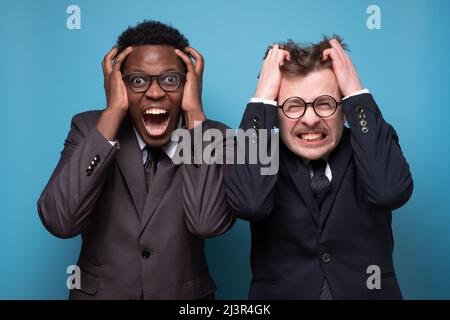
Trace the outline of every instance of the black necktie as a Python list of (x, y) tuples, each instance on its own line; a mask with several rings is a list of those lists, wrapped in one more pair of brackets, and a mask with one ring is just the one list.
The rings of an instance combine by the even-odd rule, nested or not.
[(314, 160), (309, 163), (313, 171), (313, 176), (310, 183), (312, 192), (320, 208), (330, 189), (330, 181), (325, 175), (325, 171), (327, 164), (326, 160), (322, 159)]
[[(313, 176), (310, 183), (313, 194), (318, 203), (320, 208), (330, 189), (331, 182), (325, 175), (325, 171), (327, 163), (323, 158), (318, 160), (314, 160), (309, 163), (313, 171)], [(320, 300), (332, 300), (333, 298), (330, 288), (326, 279), (324, 280), (320, 295)]]
[(156, 173), (158, 161), (159, 161), (162, 155), (162, 150), (159, 148), (153, 148), (149, 146), (146, 147), (147, 153), (147, 158), (144, 165), (145, 175), (146, 184), (147, 192), (149, 191), (151, 184), (153, 181)]

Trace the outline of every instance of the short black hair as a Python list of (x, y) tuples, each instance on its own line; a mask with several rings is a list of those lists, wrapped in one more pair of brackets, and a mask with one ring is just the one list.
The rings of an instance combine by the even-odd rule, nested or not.
[(149, 45), (169, 45), (175, 47), (176, 49), (183, 50), (190, 45), (186, 37), (175, 28), (169, 25), (153, 20), (145, 20), (133, 27), (129, 26), (117, 39), (117, 46), (120, 52), (130, 46)]

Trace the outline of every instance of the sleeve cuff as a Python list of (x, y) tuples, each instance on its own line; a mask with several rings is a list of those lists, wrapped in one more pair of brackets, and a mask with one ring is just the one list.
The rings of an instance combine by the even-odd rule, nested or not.
[(371, 92), (366, 88), (364, 89), (363, 89), (347, 96), (342, 99), (343, 100), (347, 99), (354, 96), (362, 94), (368, 94)]
[(277, 106), (277, 102), (273, 100), (266, 99), (260, 98), (256, 98), (254, 97), (250, 99), (250, 103), (262, 103), (271, 105), (276, 106)]

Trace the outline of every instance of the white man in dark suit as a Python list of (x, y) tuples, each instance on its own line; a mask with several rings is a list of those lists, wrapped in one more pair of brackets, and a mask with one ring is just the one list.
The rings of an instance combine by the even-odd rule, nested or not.
[(252, 237), (251, 262), (253, 274), (249, 295), (250, 299), (401, 299), (402, 295), (397, 281), (392, 257), (394, 244), (391, 226), (392, 212), (406, 203), (412, 194), (413, 183), (409, 167), (400, 148), (398, 136), (392, 126), (385, 121), (371, 93), (362, 87), (356, 70), (345, 50), (341, 39), (337, 37), (332, 39), (326, 38), (320, 43), (303, 46), (291, 41), (270, 47), (263, 64), (255, 95), (247, 106), (240, 125), (243, 130), (254, 130), (259, 148), (269, 148), (259, 140), (259, 132), (279, 127), (279, 171), (272, 175), (261, 175), (262, 163), (231, 165), (228, 192), (230, 205), (239, 217), (250, 221)]
[(107, 106), (105, 110), (85, 112), (74, 116), (59, 162), (38, 202), (38, 210), (43, 223), (50, 232), (58, 237), (69, 238), (81, 234), (83, 243), (77, 265), (81, 268), (81, 286), (70, 291), (70, 299), (214, 299), (215, 284), (209, 273), (204, 251), (204, 239), (223, 234), (232, 226), (235, 217), (228, 210), (222, 165), (189, 162), (176, 165), (172, 160), (177, 153), (177, 142), (170, 139), (175, 129), (185, 128), (191, 136), (201, 123), (204, 129), (213, 128), (225, 131), (225, 125), (207, 119), (203, 111), (201, 92), (204, 60), (198, 51), (190, 47), (187, 39), (176, 29), (156, 21), (145, 21), (121, 33), (116, 46), (103, 58), (103, 67)]

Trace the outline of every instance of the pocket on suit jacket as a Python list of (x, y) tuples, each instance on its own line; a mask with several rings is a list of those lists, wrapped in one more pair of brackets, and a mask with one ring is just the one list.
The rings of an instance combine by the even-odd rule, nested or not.
[(183, 292), (186, 292), (190, 297), (187, 299), (199, 299), (204, 297), (214, 292), (216, 289), (214, 282), (209, 274), (205, 274), (192, 280), (186, 282), (183, 287)]
[(97, 292), (99, 285), (98, 277), (85, 271), (83, 272), (82, 270), (81, 279), (81, 286), (80, 291), (90, 295), (95, 295)]
[(79, 263), (81, 274), (80, 289), (72, 289), (73, 292), (79, 291), (92, 296), (96, 294), (98, 290), (99, 284), (100, 266), (95, 265), (86, 261), (80, 262)]

